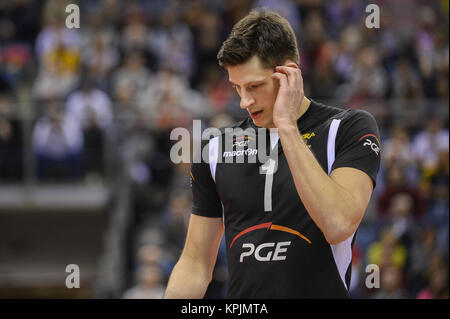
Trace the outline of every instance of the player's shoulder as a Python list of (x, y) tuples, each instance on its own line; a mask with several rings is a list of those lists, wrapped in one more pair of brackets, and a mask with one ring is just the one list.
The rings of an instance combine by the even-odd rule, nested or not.
[(369, 112), (362, 109), (349, 108), (345, 109), (340, 109), (339, 111), (333, 118), (340, 120), (342, 124), (346, 125), (350, 125), (350, 126), (356, 123), (365, 123), (370, 124), (368, 123), (376, 124), (376, 121), (374, 116)]
[(359, 136), (358, 140), (365, 136), (372, 136), (376, 139), (379, 146), (381, 145), (379, 138), (380, 135), (378, 125), (374, 116), (369, 112), (365, 110), (352, 108), (343, 110), (338, 116), (341, 121), (339, 125), (338, 137), (340, 140), (345, 139), (352, 140), (351, 136)]
[(365, 110), (361, 109), (353, 108), (342, 108), (331, 106), (326, 105), (322, 105), (322, 107), (324, 107), (328, 109), (330, 113), (334, 113), (333, 114), (332, 118), (343, 120), (353, 119), (358, 118), (363, 118), (372, 117), (373, 119), (373, 115), (369, 112)]
[(316, 118), (320, 118), (323, 122), (327, 120), (331, 121), (335, 119), (344, 122), (364, 121), (375, 121), (375, 119), (371, 113), (365, 110), (361, 109), (340, 107), (328, 105), (317, 101), (311, 100), (313, 108), (313, 112)]

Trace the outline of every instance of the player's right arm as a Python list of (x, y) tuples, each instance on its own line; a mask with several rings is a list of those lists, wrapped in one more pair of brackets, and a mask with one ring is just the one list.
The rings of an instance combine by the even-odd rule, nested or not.
[(202, 298), (212, 278), (212, 274), (215, 264), (219, 247), (224, 230), (222, 218), (212, 217), (205, 217), (191, 214), (186, 241), (183, 251), (179, 260), (173, 270), (168, 283), (164, 298)]
[(193, 201), (192, 212), (189, 223), (185, 245), (179, 260), (173, 270), (168, 283), (164, 298), (202, 298), (211, 280), (217, 256), (220, 243), (224, 232), (223, 215), (223, 209), (210, 168), (209, 164), (203, 161), (195, 161), (192, 165), (190, 174), (191, 178)]

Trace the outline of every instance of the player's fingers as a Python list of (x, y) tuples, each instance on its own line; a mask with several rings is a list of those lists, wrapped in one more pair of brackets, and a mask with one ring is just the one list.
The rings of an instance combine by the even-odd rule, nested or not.
[(301, 69), (299, 67), (298, 71), (299, 77), (298, 75), (299, 87), (300, 89), (302, 94), (304, 93), (304, 89), (303, 78)]
[(298, 87), (300, 85), (299, 78), (298, 68), (295, 68), (291, 66), (277, 66), (276, 69), (279, 72), (281, 72), (287, 75), (288, 82), (289, 86), (293, 89)]
[(272, 78), (277, 79), (279, 80), (280, 88), (281, 89), (287, 89), (289, 85), (288, 83), (288, 79), (286, 75), (286, 74), (280, 72), (276, 72), (271, 75)]
[(289, 87), (293, 87), (295, 84), (295, 78), (293, 73), (289, 70), (288, 69), (290, 68), (283, 66), (277, 66), (275, 71), (285, 75), (287, 80), (287, 83)]

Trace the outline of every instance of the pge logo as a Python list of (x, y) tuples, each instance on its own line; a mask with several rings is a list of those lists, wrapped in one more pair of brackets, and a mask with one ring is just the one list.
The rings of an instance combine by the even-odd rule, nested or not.
[(380, 146), (378, 145), (382, 145), (379, 142), (378, 138), (373, 134), (367, 134), (365, 135), (358, 140), (360, 141), (366, 137), (374, 137), (376, 140), (376, 142), (372, 142), (369, 138), (366, 138), (364, 144), (363, 142), (363, 146), (368, 146), (374, 151), (376, 155), (379, 155), (380, 150)]
[(370, 146), (370, 148), (377, 154), (375, 155), (379, 155), (379, 151), (380, 151), (379, 147), (373, 142), (368, 139), (366, 139), (366, 142), (362, 145), (365, 146)]
[[(244, 249), (250, 248), (248, 251), (243, 251), (240, 256), (240, 262), (242, 263), (244, 258), (250, 256), (254, 254), (255, 259), (262, 262), (269, 261), (278, 261), (286, 259), (286, 255), (280, 255), (283, 253), (287, 252), (287, 248), (284, 247), (291, 244), (290, 240), (285, 242), (281, 242), (275, 243), (276, 242), (265, 243), (258, 245), (255, 250), (255, 245), (251, 243), (245, 243), (241, 246)], [(266, 248), (272, 248), (275, 247), (275, 249), (269, 249), (265, 255), (261, 255), (261, 251)]]
[[(242, 249), (248, 249), (241, 253), (240, 258), (240, 262), (243, 262), (244, 258), (249, 256), (254, 255), (255, 259), (262, 262), (267, 261), (280, 261), (286, 259), (286, 255), (282, 255), (287, 252), (287, 246), (290, 246), (291, 241), (286, 241), (275, 243), (276, 242), (263, 243), (257, 246), (251, 243), (245, 243), (242, 245)], [(234, 237), (230, 245), (231, 249), (236, 240), (243, 235), (256, 230), (261, 229), (280, 231), (285, 232), (296, 235), (304, 240), (310, 244), (312, 243), (309, 239), (299, 232), (291, 228), (279, 225), (272, 224), (272, 221), (267, 223), (259, 224), (248, 228), (242, 231)], [(266, 252), (261, 252), (264, 250)]]
[(248, 141), (246, 140), (242, 141), (235, 141), (233, 144), (233, 146), (241, 147), (245, 147), (248, 146)]

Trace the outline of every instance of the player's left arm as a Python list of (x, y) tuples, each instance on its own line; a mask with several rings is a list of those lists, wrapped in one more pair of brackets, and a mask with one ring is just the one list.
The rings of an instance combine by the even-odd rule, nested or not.
[(363, 217), (365, 211), (369, 203), (373, 190), (373, 181), (366, 173), (358, 169), (347, 167), (339, 167), (341, 168), (334, 169), (329, 176), (343, 191), (348, 193), (347, 201), (349, 201), (350, 205), (347, 217), (349, 221), (346, 228), (344, 228), (341, 235), (344, 240), (356, 231)]
[(364, 172), (358, 169), (349, 167), (341, 167), (334, 169), (329, 176), (322, 168), (311, 151), (301, 137), (298, 128), (280, 127), (279, 133), (284, 152), (299, 196), (312, 219), (321, 230), (329, 244), (336, 244), (345, 240), (355, 232), (359, 225), (369, 202), (373, 189), (373, 183), (370, 177)]
[(312, 152), (302, 138), (297, 126), (296, 119), (303, 96), (303, 84), (300, 71), (295, 65), (289, 66), (277, 67), (273, 77), (281, 81), (277, 99), (274, 106), (274, 122), (278, 130), (283, 149), (299, 196), (312, 219), (321, 230), (329, 244), (336, 244), (345, 240), (353, 234), (359, 226), (372, 194), (374, 183), (371, 177), (367, 174), (357, 165), (353, 167), (342, 167), (347, 163), (351, 161), (335, 159), (341, 164), (329, 174), (324, 171)]

